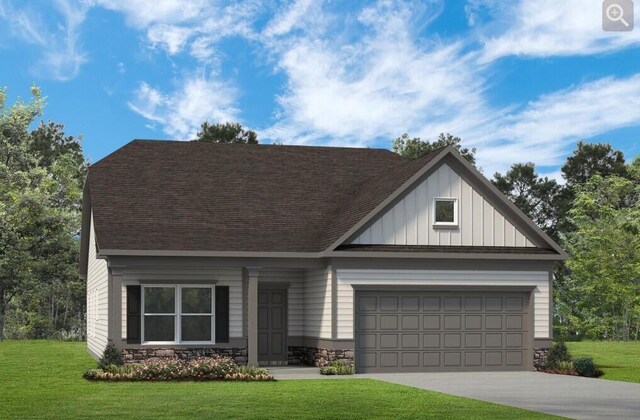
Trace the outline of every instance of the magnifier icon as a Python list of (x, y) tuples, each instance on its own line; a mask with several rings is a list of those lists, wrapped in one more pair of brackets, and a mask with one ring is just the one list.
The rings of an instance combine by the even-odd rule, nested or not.
[(628, 22), (624, 18), (624, 9), (618, 3), (613, 3), (608, 6), (605, 11), (606, 17), (612, 22), (620, 22), (626, 27), (630, 26)]

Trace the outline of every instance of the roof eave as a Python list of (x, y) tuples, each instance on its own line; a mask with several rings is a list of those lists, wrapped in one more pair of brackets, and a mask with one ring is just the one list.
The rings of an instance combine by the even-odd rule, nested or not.
[(262, 252), (240, 251), (196, 251), (146, 250), (100, 249), (98, 257), (102, 258), (112, 256), (147, 257), (204, 257), (237, 258), (290, 258), (294, 259), (325, 258), (353, 258), (418, 259), (476, 259), (507, 260), (536, 260), (557, 261), (566, 259), (560, 254), (481, 253), (465, 252), (378, 252), (356, 251), (332, 251), (315, 253), (311, 252)]

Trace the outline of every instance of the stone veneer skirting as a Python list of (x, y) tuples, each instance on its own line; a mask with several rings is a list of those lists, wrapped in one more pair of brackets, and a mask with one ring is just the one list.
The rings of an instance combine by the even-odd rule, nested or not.
[(540, 371), (545, 369), (548, 355), (551, 349), (546, 347), (544, 348), (534, 348), (534, 370)]
[(351, 349), (331, 349), (310, 347), (298, 346), (288, 346), (288, 365), (306, 365), (320, 367), (328, 366), (332, 362), (335, 360), (343, 360), (352, 365), (354, 364), (354, 351)]
[[(200, 357), (229, 356), (239, 364), (247, 364), (247, 348), (182, 348), (178, 349), (156, 348), (137, 348), (135, 349), (123, 349), (122, 353), (126, 363), (136, 363), (147, 359), (170, 358), (176, 358), (184, 360), (188, 360)], [(336, 360), (343, 360), (354, 366), (354, 351), (350, 349), (332, 349), (298, 346), (288, 346), (288, 365), (304, 365), (320, 367), (328, 366), (332, 362)], [(546, 367), (546, 361), (551, 348), (534, 348), (534, 370), (541, 371)]]
[(169, 358), (175, 358), (185, 360), (190, 360), (199, 357), (227, 356), (233, 359), (239, 364), (247, 364), (247, 348), (178, 348), (174, 349), (166, 348), (136, 348), (134, 349), (123, 349), (122, 352), (125, 363), (135, 363), (150, 359)]

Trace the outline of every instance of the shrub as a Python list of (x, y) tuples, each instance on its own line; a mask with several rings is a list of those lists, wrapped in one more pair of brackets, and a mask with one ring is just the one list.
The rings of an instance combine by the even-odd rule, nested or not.
[(596, 367), (591, 357), (577, 357), (573, 361), (574, 370), (581, 376), (592, 377), (596, 377), (602, 374)]
[(99, 369), (104, 369), (110, 365), (120, 366), (124, 365), (124, 362), (121, 351), (116, 348), (113, 344), (108, 344), (105, 349), (102, 357), (99, 361), (98, 366)]
[(574, 371), (574, 366), (572, 361), (562, 361), (557, 363), (556, 369), (560, 371), (562, 371), (569, 372)]
[(220, 380), (235, 381), (266, 381), (273, 380), (273, 376), (268, 373), (266, 369), (242, 366), (238, 366), (230, 357), (216, 357), (214, 358), (200, 358), (189, 361), (174, 359), (146, 360), (142, 363), (121, 366), (113, 364), (109, 364), (100, 369), (93, 369), (84, 373), (83, 378), (90, 380), (123, 381), (166, 381), (181, 380), (204, 381)]
[(546, 364), (546, 368), (551, 369), (558, 369), (560, 363), (565, 362), (571, 362), (572, 358), (566, 345), (563, 341), (558, 341), (553, 343), (550, 351), (548, 355)]
[(331, 366), (327, 366), (320, 368), (320, 374), (325, 375), (337, 375), (337, 370), (335, 367)]
[(324, 367), (320, 369), (320, 373), (324, 375), (350, 375), (354, 374), (354, 370), (353, 366), (349, 363), (343, 360), (335, 360), (328, 366)]

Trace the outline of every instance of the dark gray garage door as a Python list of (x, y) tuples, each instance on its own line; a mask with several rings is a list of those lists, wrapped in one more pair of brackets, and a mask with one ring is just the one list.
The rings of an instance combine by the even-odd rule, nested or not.
[(533, 361), (531, 324), (529, 314), (529, 293), (429, 292), (359, 291), (355, 292), (356, 332), (356, 369), (358, 373), (379, 372), (531, 370)]

